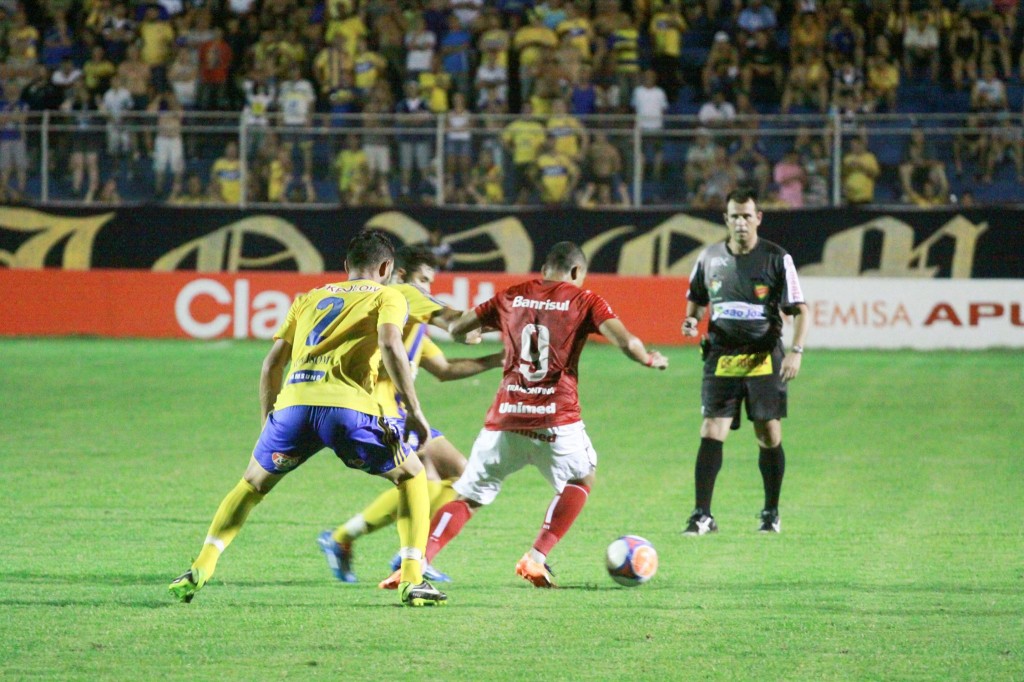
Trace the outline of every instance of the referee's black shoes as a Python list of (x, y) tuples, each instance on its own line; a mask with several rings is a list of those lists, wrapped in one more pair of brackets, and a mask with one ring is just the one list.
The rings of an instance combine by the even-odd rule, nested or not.
[(761, 523), (759, 528), (759, 532), (764, 533), (779, 533), (781, 529), (781, 524), (779, 514), (777, 509), (763, 509), (760, 514)]
[(683, 535), (697, 536), (719, 531), (717, 525), (713, 516), (705, 513), (703, 509), (697, 508), (688, 519), (687, 526), (682, 532)]

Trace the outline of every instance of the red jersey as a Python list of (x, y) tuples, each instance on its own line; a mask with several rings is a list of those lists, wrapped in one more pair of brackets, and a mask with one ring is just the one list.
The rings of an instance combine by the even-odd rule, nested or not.
[(501, 330), (506, 351), (502, 383), (486, 418), (485, 428), (492, 430), (509, 430), (546, 428), (574, 423), (580, 420), (578, 393), (578, 361), (589, 334), (598, 332), (601, 324), (616, 317), (607, 302), (599, 295), (566, 282), (534, 280), (510, 287), (476, 308), (475, 312), (482, 324)]

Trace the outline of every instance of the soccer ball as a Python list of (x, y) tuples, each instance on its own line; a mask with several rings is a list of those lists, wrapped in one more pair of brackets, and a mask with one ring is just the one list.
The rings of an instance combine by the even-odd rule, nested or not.
[(650, 542), (641, 537), (633, 535), (626, 535), (617, 539), (608, 546), (606, 554), (607, 570), (612, 579), (621, 585), (630, 587), (639, 585), (647, 582), (655, 575), (658, 567), (658, 558), (656, 550)]

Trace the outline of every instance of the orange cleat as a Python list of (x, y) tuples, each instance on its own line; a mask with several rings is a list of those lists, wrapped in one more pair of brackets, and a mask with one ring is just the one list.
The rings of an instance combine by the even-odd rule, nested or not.
[(556, 587), (550, 568), (546, 564), (542, 564), (534, 561), (527, 552), (517, 563), (515, 569), (516, 574), (539, 588), (551, 588)]
[(394, 590), (398, 590), (401, 580), (401, 568), (393, 572), (390, 576), (378, 584), (378, 589)]

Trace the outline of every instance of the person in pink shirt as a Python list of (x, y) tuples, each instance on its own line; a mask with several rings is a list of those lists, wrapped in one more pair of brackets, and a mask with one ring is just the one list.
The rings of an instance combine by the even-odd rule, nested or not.
[(803, 208), (803, 191), (807, 181), (807, 175), (800, 162), (798, 154), (795, 150), (791, 150), (774, 166), (773, 177), (774, 182), (779, 186), (779, 197), (790, 208)]

